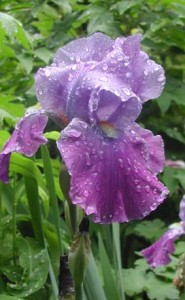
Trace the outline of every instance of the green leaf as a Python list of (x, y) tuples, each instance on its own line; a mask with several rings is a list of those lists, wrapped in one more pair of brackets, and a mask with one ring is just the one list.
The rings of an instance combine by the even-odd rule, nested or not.
[(128, 296), (133, 296), (133, 295), (141, 293), (144, 290), (146, 282), (146, 274), (145, 272), (138, 269), (134, 269), (130, 268), (131, 269), (125, 269), (123, 270), (124, 284), (125, 291)]
[(20, 254), (19, 259), (20, 266), (21, 266), (23, 271), (20, 282), (16, 281), (8, 284), (11, 292), (12, 293), (21, 297), (25, 297), (38, 291), (45, 283), (48, 275), (49, 267), (48, 259), (46, 250), (41, 248), (39, 244), (35, 240), (29, 238), (25, 239), (19, 237), (17, 241), (18, 245), (19, 253)]
[(12, 296), (4, 294), (0, 294), (0, 299), (5, 300), (22, 300), (24, 299), (16, 296)]
[(30, 43), (30, 41), (27, 34), (23, 28), (21, 23), (11, 16), (7, 14), (0, 12), (0, 22), (1, 30), (4, 30), (4, 33), (12, 40), (14, 40), (15, 37), (17, 40), (24, 48), (29, 49), (31, 48)]
[(43, 48), (39, 48), (35, 50), (34, 49), (34, 54), (40, 59), (46, 63), (48, 64), (52, 57), (53, 57), (53, 53), (51, 52), (46, 48), (42, 47)]
[(165, 226), (164, 222), (159, 219), (156, 219), (152, 221), (143, 221), (138, 224), (135, 226), (135, 230), (136, 234), (145, 238), (150, 241), (153, 241), (159, 238), (165, 231), (166, 230), (164, 226)]
[(179, 293), (177, 289), (172, 283), (168, 283), (164, 281), (159, 280), (152, 272), (149, 272), (148, 277), (146, 283), (146, 289), (148, 297), (152, 300), (154, 299), (159, 300), (178, 300), (179, 298)]

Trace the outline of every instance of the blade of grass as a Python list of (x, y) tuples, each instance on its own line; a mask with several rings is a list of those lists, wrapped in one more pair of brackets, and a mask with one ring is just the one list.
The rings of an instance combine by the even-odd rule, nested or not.
[(99, 247), (99, 251), (102, 269), (103, 276), (104, 282), (104, 287), (107, 299), (108, 300), (117, 299), (117, 300), (121, 299), (118, 287), (116, 283), (115, 277), (113, 273), (112, 267), (111, 265), (106, 251), (100, 234), (98, 234)]
[(44, 170), (45, 175), (48, 189), (50, 198), (52, 212), (55, 226), (56, 232), (58, 237), (58, 241), (59, 249), (61, 254), (61, 256), (63, 251), (62, 248), (62, 241), (60, 229), (59, 213), (57, 199), (54, 180), (53, 174), (49, 152), (47, 146), (43, 145), (45, 146), (41, 146), (41, 151), (43, 160)]
[(120, 241), (120, 225), (116, 223), (114, 223), (112, 224), (113, 236), (113, 243), (116, 255), (116, 259), (117, 267), (118, 272), (116, 272), (117, 278), (119, 285), (121, 295), (121, 299), (123, 300), (125, 299), (124, 288), (123, 282), (122, 269), (121, 257), (121, 253), (120, 248), (121, 250)]
[(44, 237), (44, 235), (42, 223), (42, 217), (40, 204), (39, 200), (38, 189), (38, 185), (36, 180), (32, 178), (28, 177), (25, 176), (25, 184), (27, 197), (31, 215), (32, 222), (34, 230), (35, 235), (38, 241), (41, 245), (42, 247), (46, 249), (49, 262), (49, 272), (52, 288), (54, 299), (54, 300), (58, 300), (58, 288), (56, 279), (54, 273), (50, 258), (48, 252), (47, 246)]
[(42, 225), (41, 209), (39, 201), (38, 189), (38, 185), (36, 181), (32, 178), (24, 176), (25, 183), (26, 193), (28, 201), (30, 211), (32, 222), (33, 227), (35, 235), (38, 241), (41, 245), (41, 246), (45, 247), (43, 230)]

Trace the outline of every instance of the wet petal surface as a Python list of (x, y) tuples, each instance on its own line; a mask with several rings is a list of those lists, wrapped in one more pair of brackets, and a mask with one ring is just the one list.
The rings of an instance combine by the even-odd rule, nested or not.
[(164, 265), (168, 264), (171, 260), (170, 258), (170, 254), (173, 254), (175, 250), (174, 243), (175, 239), (176, 239), (181, 235), (185, 233), (181, 224), (179, 223), (174, 226), (174, 228), (169, 229), (161, 238), (149, 247), (145, 249), (141, 252), (147, 261), (149, 265), (153, 268)]
[(91, 61), (101, 61), (105, 56), (105, 55), (111, 51), (114, 43), (114, 41), (112, 40), (107, 36), (99, 32), (94, 34), (93, 35), (86, 38), (80, 38), (69, 43), (65, 46), (59, 49), (56, 54), (54, 59), (54, 63), (58, 66), (65, 66), (70, 65), (76, 63)]
[(139, 142), (131, 132), (131, 128), (126, 132), (119, 132), (118, 138), (109, 138), (101, 132), (96, 129), (91, 127), (86, 123), (78, 119), (73, 119), (62, 133), (60, 139), (57, 144), (60, 152), (71, 176), (71, 181), (70, 196), (73, 203), (79, 205), (85, 210), (86, 214), (94, 214), (94, 221), (99, 223), (122, 222), (126, 222), (132, 219), (140, 219), (147, 215), (159, 205), (164, 199), (168, 193), (168, 191), (151, 172), (148, 160), (146, 162), (141, 153), (141, 149), (144, 145), (141, 137)]
[(38, 149), (41, 144), (47, 143), (47, 139), (43, 135), (43, 131), (46, 125), (48, 118), (43, 112), (36, 111), (32, 112), (26, 114), (17, 124), (15, 129), (10, 138), (6, 143), (0, 155), (0, 180), (5, 181), (3, 182), (8, 182), (8, 171), (10, 158), (10, 154), (13, 152), (21, 153), (29, 157), (33, 155)]

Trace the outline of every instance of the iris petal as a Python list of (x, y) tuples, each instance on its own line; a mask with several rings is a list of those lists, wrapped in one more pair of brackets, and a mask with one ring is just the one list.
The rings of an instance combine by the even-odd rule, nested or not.
[(149, 247), (145, 249), (141, 252), (142, 254), (145, 258), (152, 268), (159, 266), (168, 264), (171, 260), (169, 255), (174, 253), (175, 250), (174, 245), (174, 241), (181, 235), (185, 233), (181, 224), (180, 223), (175, 227), (170, 229), (157, 241)]
[(141, 35), (134, 36), (130, 36), (126, 38), (118, 38), (115, 42), (113, 51), (109, 53), (99, 65), (97, 65), (97, 69), (104, 69), (106, 65), (107, 74), (108, 73), (115, 77), (121, 80), (123, 84), (127, 84), (136, 95), (140, 98), (142, 102), (159, 97), (164, 87), (165, 81), (164, 70), (160, 65), (149, 59), (148, 55), (144, 52), (140, 50), (140, 45)]
[(155, 209), (164, 199), (169, 191), (157, 179), (150, 171), (148, 161), (142, 158), (141, 149), (145, 144), (142, 138), (138, 141), (131, 137), (131, 128), (126, 132), (119, 132), (118, 138), (109, 138), (105, 136), (95, 128), (90, 127), (87, 123), (75, 118), (65, 129), (62, 133), (57, 145), (71, 176), (71, 181), (70, 196), (73, 203), (79, 205), (85, 210), (86, 214), (94, 214), (94, 221), (99, 223), (122, 222), (126, 222), (133, 219), (141, 219)]
[(36, 112), (31, 112), (26, 114), (18, 123), (12, 135), (5, 145), (0, 155), (0, 180), (5, 181), (3, 182), (8, 182), (8, 170), (9, 166), (10, 156), (12, 152), (16, 152), (21, 153), (29, 157), (33, 155), (38, 149), (41, 144), (47, 143), (47, 139), (43, 135), (43, 131), (46, 125), (48, 118), (43, 112), (39, 111), (34, 111)]
[(184, 195), (180, 203), (180, 209), (179, 216), (182, 221), (185, 222), (185, 195)]
[(91, 61), (100, 61), (104, 58), (107, 53), (111, 51), (114, 43), (114, 41), (112, 40), (107, 36), (99, 32), (94, 34), (93, 35), (86, 38), (81, 38), (73, 41), (69, 43), (65, 46), (59, 49), (56, 54), (54, 59), (54, 63), (57, 65), (64, 66), (70, 65), (75, 63)]

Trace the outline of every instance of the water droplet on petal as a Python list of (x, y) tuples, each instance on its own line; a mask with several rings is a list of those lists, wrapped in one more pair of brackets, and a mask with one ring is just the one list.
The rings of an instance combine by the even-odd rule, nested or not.
[(152, 202), (151, 209), (154, 210), (157, 208), (157, 205), (158, 207), (157, 203), (154, 202), (153, 204)]
[(107, 78), (108, 77), (102, 76), (98, 79), (103, 82), (107, 82), (108, 81)]
[(51, 73), (49, 69), (45, 69), (45, 74), (48, 78), (51, 74)]
[(137, 184), (136, 189), (138, 192), (141, 192), (141, 187), (142, 186), (138, 185)]
[(87, 190), (84, 190), (84, 196), (87, 197), (88, 197), (89, 193)]
[(124, 167), (123, 160), (120, 158), (118, 159), (119, 165), (122, 169)]
[(43, 90), (41, 89), (39, 89), (38, 92), (39, 95), (42, 95), (43, 94)]
[(157, 79), (158, 82), (161, 82), (165, 80), (165, 78), (163, 74), (161, 74)]
[(71, 74), (69, 74), (68, 81), (72, 81), (73, 79), (73, 75)]
[(157, 193), (157, 189), (155, 187), (153, 190), (153, 194), (156, 195)]
[(128, 72), (124, 75), (128, 78), (132, 77), (131, 76), (131, 72)]
[(128, 96), (131, 94), (129, 90), (130, 89), (124, 88), (123, 87), (123, 92)]
[(117, 61), (122, 61), (123, 60), (123, 56), (121, 55), (120, 54), (117, 58)]
[(77, 69), (77, 65), (72, 65), (71, 69), (74, 71)]
[(102, 68), (105, 72), (108, 68), (107, 64), (103, 64)]
[(158, 66), (157, 66), (153, 69), (156, 71), (157, 71), (161, 68)]
[(150, 191), (150, 187), (151, 186), (147, 185), (145, 187), (146, 192), (149, 193)]
[(146, 178), (147, 182), (151, 182), (151, 180), (152, 180), (150, 176), (146, 176)]
[(88, 166), (90, 166), (91, 162), (90, 157), (88, 152), (85, 152), (86, 164)]
[(137, 185), (139, 182), (139, 180), (134, 180), (134, 183)]

